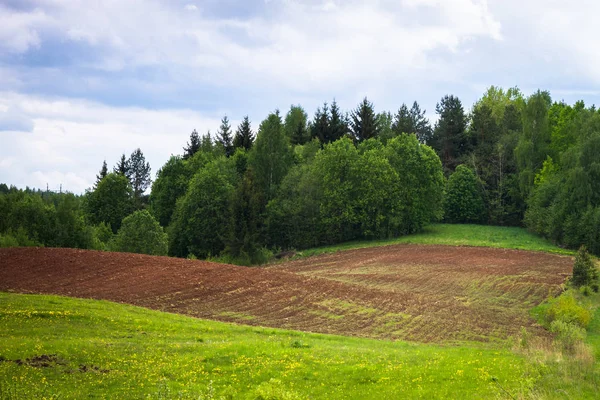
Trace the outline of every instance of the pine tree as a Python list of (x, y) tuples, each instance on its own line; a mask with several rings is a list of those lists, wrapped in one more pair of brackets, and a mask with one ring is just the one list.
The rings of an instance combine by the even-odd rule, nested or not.
[(422, 143), (428, 143), (431, 139), (433, 133), (429, 120), (425, 116), (426, 110), (421, 111), (420, 107), (416, 101), (415, 101), (412, 106), (409, 113), (411, 118), (414, 129), (414, 133), (416, 134), (418, 140)]
[(591, 257), (590, 256), (585, 246), (581, 246), (576, 256), (576, 257), (573, 269), (573, 273), (571, 282), (576, 287), (597, 283), (598, 279), (598, 272)]
[(126, 157), (123, 153), (119, 161), (115, 167), (113, 168), (113, 172), (119, 174), (123, 175), (129, 179), (130, 177), (130, 166), (129, 162)]
[(213, 152), (214, 148), (214, 144), (212, 139), (211, 136), (210, 129), (207, 133), (202, 136), (201, 142), (200, 146), (199, 151), (209, 154)]
[(331, 105), (329, 127), (327, 138), (327, 143), (333, 142), (341, 138), (346, 136), (349, 131), (348, 122), (346, 116), (342, 114), (339, 108), (335, 99), (334, 99)]
[(107, 176), (108, 172), (106, 160), (104, 160), (103, 163), (101, 170), (97, 176), (96, 186), (103, 178)]
[(372, 103), (365, 97), (359, 105), (351, 114), (351, 120), (350, 124), (352, 132), (358, 142), (360, 142), (377, 136), (379, 132), (375, 111)]
[(395, 135), (397, 136), (403, 133), (415, 134), (421, 143), (426, 143), (431, 140), (432, 130), (428, 120), (425, 116), (425, 110), (421, 111), (420, 107), (416, 101), (415, 101), (410, 109), (403, 103), (394, 118), (394, 122), (392, 126)]
[(330, 120), (328, 105), (327, 103), (324, 103), (322, 108), (317, 108), (313, 121), (310, 128), (311, 138), (316, 138), (320, 141), (322, 145), (328, 143), (329, 128)]
[(392, 127), (395, 135), (397, 136), (403, 133), (414, 133), (415, 129), (410, 113), (407, 106), (403, 103), (394, 117), (394, 121)]
[(150, 173), (151, 169), (150, 164), (145, 161), (145, 158), (140, 148), (138, 148), (132, 153), (128, 162), (130, 167), (130, 181), (133, 189), (134, 199), (136, 207), (140, 208), (142, 195), (151, 184)]
[(233, 143), (234, 148), (243, 148), (250, 151), (254, 141), (254, 136), (251, 129), (251, 124), (248, 116), (245, 116), (242, 122), (238, 127), (234, 138)]
[(441, 160), (446, 173), (452, 172), (461, 161), (463, 156), (469, 151), (469, 143), (466, 131), (467, 121), (465, 113), (461, 102), (457, 97), (445, 95), (436, 106), (436, 112), (439, 117), (429, 144), (436, 150)]
[(199, 149), (200, 151), (201, 142), (198, 134), (196, 130), (194, 129), (192, 133), (190, 135), (190, 140), (187, 144), (187, 146), (183, 148), (184, 152), (183, 159), (188, 159), (192, 157)]
[(216, 142), (223, 148), (225, 153), (226, 157), (233, 155), (234, 150), (232, 134), (231, 132), (231, 128), (228, 117), (224, 116), (221, 121), (221, 125), (217, 134)]

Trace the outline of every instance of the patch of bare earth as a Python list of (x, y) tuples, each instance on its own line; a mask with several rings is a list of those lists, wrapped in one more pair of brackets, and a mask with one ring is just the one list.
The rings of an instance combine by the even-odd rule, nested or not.
[(65, 249), (0, 249), (0, 291), (40, 293), (109, 300), (198, 317), (254, 325), (375, 338), (412, 340), (421, 342), (486, 341), (503, 339), (518, 332), (522, 326), (535, 333), (544, 334), (530, 317), (527, 310), (557, 292), (572, 268), (572, 258), (537, 252), (469, 247), (396, 245), (347, 251), (288, 262), (265, 268), (250, 268), (199, 261), (131, 254)]

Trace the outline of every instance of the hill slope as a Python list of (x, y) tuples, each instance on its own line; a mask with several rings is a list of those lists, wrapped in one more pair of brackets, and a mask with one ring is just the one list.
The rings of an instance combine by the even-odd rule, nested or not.
[(572, 264), (570, 257), (541, 253), (499, 249), (439, 246), (395, 245), (319, 256), (264, 268), (249, 268), (198, 261), (130, 254), (61, 249), (0, 249), (0, 291), (55, 294), (109, 300), (198, 317), (255, 325), (376, 338), (403, 339), (425, 342), (442, 342), (471, 340), (486, 341), (505, 338), (518, 332), (522, 325), (539, 334), (544, 333), (528, 315), (527, 310), (558, 290)]

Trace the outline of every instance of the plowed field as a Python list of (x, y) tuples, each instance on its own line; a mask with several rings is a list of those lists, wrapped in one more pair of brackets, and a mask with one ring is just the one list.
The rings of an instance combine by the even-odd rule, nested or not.
[(425, 342), (484, 341), (503, 339), (518, 332), (521, 326), (541, 335), (544, 331), (529, 317), (528, 310), (548, 296), (557, 292), (572, 268), (572, 258), (539, 252), (468, 247), (396, 245), (347, 251), (288, 262), (265, 268), (251, 268), (189, 260), (131, 254), (63, 249), (0, 249), (0, 291), (54, 294), (115, 301), (198, 317), (247, 324), (335, 334)]

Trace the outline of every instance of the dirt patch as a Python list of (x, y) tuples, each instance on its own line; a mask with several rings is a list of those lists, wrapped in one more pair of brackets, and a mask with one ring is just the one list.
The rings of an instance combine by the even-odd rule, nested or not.
[(537, 252), (485, 248), (411, 245), (396, 245), (341, 252), (288, 262), (265, 268), (250, 268), (199, 261), (131, 254), (65, 249), (0, 249), (0, 290), (30, 293), (45, 293), (116, 301), (204, 318), (255, 325), (377, 338), (413, 340), (423, 342), (447, 342), (467, 340), (486, 341), (505, 338), (519, 332), (521, 326), (543, 335), (542, 329), (528, 316), (528, 309), (557, 292), (572, 268), (572, 258)]
[(20, 359), (12, 360), (8, 360), (0, 356), (0, 362), (13, 362), (19, 366), (25, 365), (36, 368), (45, 368), (54, 367), (58, 365), (65, 365), (67, 363), (58, 358), (56, 354), (42, 354), (44, 355), (35, 356), (24, 360)]

